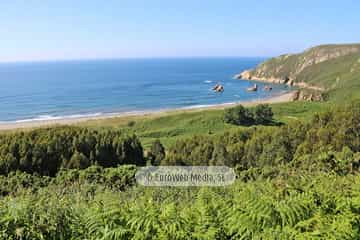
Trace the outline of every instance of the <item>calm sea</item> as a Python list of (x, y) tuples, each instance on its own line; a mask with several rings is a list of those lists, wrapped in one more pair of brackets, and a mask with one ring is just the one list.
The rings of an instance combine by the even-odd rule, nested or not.
[[(0, 121), (22, 121), (78, 117), (125, 112), (159, 110), (163, 109), (196, 107), (224, 103), (254, 100), (261, 98), (266, 98), (287, 90), (285, 86), (273, 85), (273, 92), (266, 92), (261, 90), (257, 92), (246, 92), (245, 88), (252, 86), (254, 82), (234, 80), (233, 76), (245, 69), (253, 67), (264, 59), (258, 58), (184, 58), (180, 59), (134, 59), (54, 62), (20, 63), (0, 63)], [(212, 93), (211, 88), (218, 82), (224, 85), (225, 91), (220, 94)]]

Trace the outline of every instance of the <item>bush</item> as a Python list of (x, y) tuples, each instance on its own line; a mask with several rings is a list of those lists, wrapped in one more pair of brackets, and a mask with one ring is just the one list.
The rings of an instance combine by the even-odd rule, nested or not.
[(231, 108), (225, 110), (224, 120), (226, 124), (227, 123), (238, 125), (250, 125), (254, 123), (253, 115), (251, 111), (241, 105), (238, 105), (238, 106)]
[(225, 123), (227, 123), (237, 125), (241, 125), (264, 124), (268, 124), (272, 122), (273, 120), (273, 114), (272, 110), (270, 106), (266, 104), (259, 104), (261, 105), (257, 105), (254, 109), (250, 110), (246, 108), (241, 105), (228, 109), (225, 110), (224, 119)]
[(104, 168), (100, 166), (92, 166), (83, 170), (73, 169), (62, 169), (53, 180), (53, 184), (66, 187), (76, 183), (81, 184), (79, 185), (89, 184), (101, 186), (115, 191), (122, 191), (131, 186), (135, 185), (135, 174), (137, 170), (136, 165), (124, 165), (114, 168)]
[(260, 104), (255, 107), (253, 116), (256, 124), (264, 124), (271, 123), (273, 120), (273, 114), (272, 110), (270, 106), (266, 104)]
[(135, 126), (136, 122), (134, 121), (129, 121), (127, 124), (128, 127), (132, 127)]

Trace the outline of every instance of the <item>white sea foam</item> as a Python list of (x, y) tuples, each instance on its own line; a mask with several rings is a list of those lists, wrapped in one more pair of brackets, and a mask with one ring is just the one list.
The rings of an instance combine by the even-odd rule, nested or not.
[(206, 108), (210, 107), (223, 106), (232, 105), (237, 103), (239, 102), (224, 102), (226, 103), (214, 104), (203, 104), (188, 106), (180, 108), (181, 109), (191, 109)]
[(212, 83), (214, 81), (209, 80), (205, 80), (204, 83)]
[(40, 115), (36, 117), (27, 119), (17, 120), (13, 122), (17, 123), (21, 123), (39, 121), (48, 121), (66, 119), (73, 119), (82, 118), (95, 117), (103, 115), (103, 114), (99, 112), (100, 113), (82, 114), (66, 115), (62, 116), (44, 115)]

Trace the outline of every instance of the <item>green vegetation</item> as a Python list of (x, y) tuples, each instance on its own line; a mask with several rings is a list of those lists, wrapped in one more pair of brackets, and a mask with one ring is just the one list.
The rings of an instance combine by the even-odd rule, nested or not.
[(228, 123), (236, 125), (250, 125), (254, 123), (254, 120), (253, 113), (246, 108), (241, 105), (238, 105), (238, 106), (231, 108), (225, 110), (224, 119), (225, 122)]
[(335, 101), (339, 103), (348, 101), (352, 99), (360, 97), (360, 80), (360, 51), (358, 53), (347, 55), (326, 61), (312, 66), (304, 69), (298, 76), (299, 79), (312, 85), (324, 86), (328, 91), (331, 100)]
[[(223, 110), (219, 109), (209, 109), (211, 110), (178, 111), (178, 112), (162, 114), (157, 114), (153, 116), (139, 116), (123, 117), (112, 119), (93, 120), (79, 124), (82, 127), (87, 127), (98, 130), (99, 129), (119, 129), (124, 132), (131, 134), (135, 134), (141, 141), (144, 148), (149, 149), (151, 145), (155, 140), (159, 139), (164, 146), (171, 146), (178, 138), (189, 137), (195, 134), (214, 134), (223, 132), (228, 129), (236, 128), (236, 126), (228, 125), (224, 125), (223, 118)], [(128, 122), (136, 122), (130, 127), (128, 126)]]
[[(141, 116), (131, 116), (116, 118), (96, 120), (89, 121), (77, 124), (82, 127), (86, 127), (97, 130), (108, 129), (120, 130), (125, 133), (130, 134), (135, 134), (140, 139), (142, 144), (145, 149), (149, 149), (152, 143), (158, 139), (165, 147), (169, 147), (174, 144), (179, 139), (190, 137), (194, 135), (212, 135), (221, 134), (225, 132), (238, 129), (243, 127), (230, 124), (224, 124), (224, 109), (205, 109), (207, 110), (179, 111), (169, 113)], [(309, 121), (314, 114), (325, 111), (335, 104), (328, 102), (305, 102), (300, 101), (275, 104), (270, 105), (274, 114), (274, 122), (281, 122), (286, 123), (295, 120), (302, 120)], [(128, 122), (132, 122), (132, 127), (128, 126)]]
[(74, 127), (56, 127), (54, 128), (33, 130), (28, 132), (22, 132), (0, 135), (0, 174), (7, 174), (13, 171), (20, 170), (29, 173), (37, 173), (41, 175), (45, 175), (54, 176), (62, 168), (73, 168), (82, 169), (95, 164), (106, 167), (111, 167), (123, 164), (128, 164), (145, 165), (142, 146), (136, 136), (126, 136), (119, 131), (97, 131)]
[(320, 173), (315, 175), (279, 177), (268, 180), (261, 178), (248, 182), (239, 181), (232, 186), (224, 188), (158, 189), (148, 189), (136, 188), (127, 192), (117, 192), (105, 190), (84, 184), (67, 188), (45, 188), (33, 194), (22, 194), (15, 197), (6, 197), (0, 200), (0, 239), (7, 239), (359, 239), (360, 177), (351, 175), (346, 177), (330, 174)]
[[(349, 101), (360, 97), (360, 44), (347, 44), (343, 45), (324, 45), (311, 48), (299, 54), (289, 54), (270, 59), (260, 64), (254, 69), (243, 72), (241, 76), (247, 79), (266, 79), (272, 81), (271, 79), (276, 79), (276, 82), (292, 84), (298, 84), (302, 89), (303, 94), (308, 99), (321, 95), (320, 99), (325, 97), (337, 103)], [(305, 85), (312, 87), (312, 89), (307, 88)], [(323, 88), (323, 92), (318, 90)]]
[[(358, 174), (360, 166), (360, 102), (356, 101), (341, 108), (314, 115), (311, 121), (294, 121), (281, 126), (256, 126), (228, 131), (222, 135), (204, 136), (197, 136), (184, 140), (178, 139), (174, 145), (165, 151), (159, 141), (152, 143), (151, 152), (162, 164), (200, 165), (205, 164), (234, 166), (239, 176), (232, 186), (218, 188), (147, 188), (135, 185), (134, 178), (136, 167), (123, 165), (115, 168), (105, 168), (95, 165), (85, 169), (62, 169), (52, 177), (36, 175), (22, 172), (11, 172), (6, 176), (0, 177), (0, 233), (1, 239), (360, 239), (360, 179)], [(88, 130), (80, 128), (56, 128), (20, 133), (25, 136), (52, 136), (63, 132), (85, 135)], [(17, 133), (3, 136), (9, 143), (12, 138), (18, 138)], [(93, 133), (106, 137), (107, 131)]]
[(304, 82), (314, 86), (317, 86), (325, 88), (338, 88), (351, 82), (358, 77), (360, 52), (360, 44), (346, 44), (342, 45), (323, 45), (311, 48), (299, 54), (290, 54), (282, 55), (278, 57), (270, 59), (262, 63), (253, 70), (250, 71), (251, 76), (257, 77), (282, 79), (286, 81), (293, 79), (296, 82)]
[(94, 165), (83, 170), (75, 169), (63, 169), (57, 173), (55, 177), (42, 176), (35, 174), (31, 174), (19, 171), (9, 173), (8, 176), (0, 175), (0, 196), (16, 195), (22, 192), (31, 191), (29, 192), (34, 193), (41, 189), (47, 187), (60, 187), (64, 189), (64, 191), (69, 187), (84, 185), (94, 186), (98, 185), (104, 189), (117, 191), (126, 189), (135, 184), (135, 174), (137, 169), (135, 165), (124, 165), (114, 168), (105, 168)]
[[(349, 167), (354, 164), (351, 162), (345, 162), (341, 155), (344, 151), (352, 155), (360, 151), (360, 101), (347, 107), (315, 115), (312, 121), (308, 123), (297, 121), (278, 127), (270, 127), (260, 126), (228, 132), (222, 135), (210, 136), (198, 136), (187, 139), (178, 140), (169, 150), (165, 160), (166, 164), (189, 165), (219, 165), (236, 166), (244, 171), (250, 168), (262, 168), (273, 165), (277, 166), (282, 164), (307, 162), (299, 165), (303, 166), (318, 164), (319, 169), (324, 167), (320, 164), (329, 164), (333, 161), (343, 161), (343, 167)], [(317, 159), (324, 157), (323, 163)], [(339, 169), (339, 171), (347, 171), (344, 169)], [(356, 161), (351, 157), (346, 160), (352, 159)]]
[[(269, 67), (267, 74), (275, 74), (325, 88), (329, 97), (327, 102), (295, 102), (247, 107), (239, 106), (226, 109), (198, 110), (142, 117), (136, 116), (91, 121), (70, 127), (57, 127), (19, 131), (5, 132), (0, 135), (0, 239), (22, 240), (53, 239), (134, 239), (194, 239), (198, 240), (213, 239), (335, 239), (360, 239), (360, 83), (360, 66), (359, 45), (330, 45), (310, 49), (302, 54), (281, 57), (265, 63), (259, 67)], [(143, 187), (136, 184), (134, 177), (138, 167), (146, 164), (157, 165), (225, 165), (235, 168), (237, 179), (233, 185), (224, 187), (197, 188)]]
[(254, 109), (254, 122), (257, 124), (267, 124), (272, 123), (273, 119), (273, 114), (272, 110), (270, 106), (266, 104), (258, 104)]
[(264, 104), (259, 104), (252, 109), (252, 111), (246, 108), (241, 105), (231, 108), (225, 110), (224, 118), (224, 122), (236, 125), (242, 125), (265, 124), (271, 124), (273, 121), (273, 113), (271, 107), (268, 106), (270, 105)]
[(165, 154), (165, 149), (164, 147), (159, 140), (155, 140), (151, 146), (150, 150), (148, 153), (148, 157), (150, 161), (151, 165), (160, 165), (161, 161), (165, 158), (166, 152)]

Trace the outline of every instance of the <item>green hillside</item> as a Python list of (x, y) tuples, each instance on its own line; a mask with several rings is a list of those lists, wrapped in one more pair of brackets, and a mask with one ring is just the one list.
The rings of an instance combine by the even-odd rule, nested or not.
[(314, 85), (323, 86), (327, 91), (331, 97), (336, 100), (340, 100), (351, 99), (360, 97), (360, 53), (355, 53), (357, 54), (352, 54), (341, 57), (309, 67), (310, 68), (305, 69), (299, 74), (298, 79), (309, 84)]
[(299, 54), (289, 54), (270, 59), (258, 65), (256, 68), (242, 72), (238, 77), (244, 79), (258, 80), (293, 85), (297, 85), (303, 88), (311, 88), (317, 90), (323, 90), (323, 92), (329, 93), (330, 97), (337, 99), (344, 97), (349, 98), (359, 97), (358, 93), (360, 88), (360, 44), (348, 44), (346, 45), (323, 45), (311, 48)]

